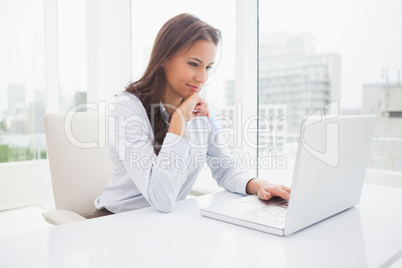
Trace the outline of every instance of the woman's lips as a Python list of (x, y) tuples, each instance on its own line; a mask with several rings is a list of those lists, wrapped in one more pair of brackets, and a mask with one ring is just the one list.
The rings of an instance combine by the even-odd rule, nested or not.
[(194, 91), (198, 92), (199, 91), (199, 87), (187, 84), (188, 88), (189, 87)]

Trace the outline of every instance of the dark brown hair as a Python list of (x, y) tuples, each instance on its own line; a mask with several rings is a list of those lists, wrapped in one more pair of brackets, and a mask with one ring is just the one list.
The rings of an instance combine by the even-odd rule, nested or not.
[(191, 48), (194, 43), (200, 40), (212, 41), (217, 46), (221, 38), (221, 34), (219, 30), (209, 25), (193, 15), (184, 13), (176, 16), (165, 23), (157, 34), (153, 47), (149, 63), (143, 75), (139, 80), (132, 83), (127, 86), (126, 91), (134, 94), (140, 99), (146, 111), (154, 133), (154, 138), (153, 145), (155, 154), (158, 155), (167, 132), (167, 126), (162, 116), (159, 105), (165, 93), (166, 79), (162, 64), (182, 50)]

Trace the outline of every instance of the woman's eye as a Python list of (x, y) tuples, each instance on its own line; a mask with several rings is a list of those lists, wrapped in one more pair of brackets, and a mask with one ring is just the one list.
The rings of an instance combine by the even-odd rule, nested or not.
[(206, 68), (208, 71), (213, 69), (213, 67), (211, 66), (207, 66)]
[(199, 66), (198, 65), (197, 63), (192, 62), (188, 62), (189, 65), (195, 67)]

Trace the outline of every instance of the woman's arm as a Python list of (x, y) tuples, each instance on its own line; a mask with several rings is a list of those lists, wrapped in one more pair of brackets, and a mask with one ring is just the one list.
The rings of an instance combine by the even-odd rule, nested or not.
[[(219, 145), (225, 144), (225, 142), (222, 138), (220, 131), (220, 124), (213, 119), (215, 118), (210, 118), (209, 120), (211, 124), (212, 130), (210, 134), (207, 156), (207, 162), (210, 167), (213, 176), (220, 186), (230, 191), (245, 194), (256, 194), (260, 199), (267, 200), (274, 196), (280, 196), (286, 199), (289, 199), (290, 188), (286, 186), (273, 184), (268, 181), (254, 178), (247, 170), (247, 158), (243, 159), (230, 155), (228, 150)], [(236, 160), (240, 161), (237, 164)]]
[(181, 188), (187, 177), (187, 168), (185, 164), (189, 156), (190, 145), (183, 139), (186, 122), (194, 117), (201, 116), (208, 116), (208, 106), (197, 93), (190, 95), (180, 106), (175, 113), (171, 120), (168, 132), (165, 138), (160, 151), (158, 155), (155, 155), (152, 143), (153, 131), (149, 123), (146, 112), (140, 100), (133, 95), (126, 93), (119, 97), (115, 102), (116, 108), (109, 116), (109, 135), (114, 140), (111, 146), (116, 148), (116, 153), (114, 161), (121, 163), (138, 190), (153, 208), (163, 212), (170, 212), (173, 208)]
[(193, 93), (183, 102), (173, 114), (170, 123), (169, 127), (168, 132), (184, 138), (185, 128), (186, 123), (190, 120), (195, 117), (205, 116), (209, 117), (208, 105), (197, 93)]
[[(168, 212), (172, 210), (174, 206), (179, 192), (186, 178), (186, 164), (190, 148), (185, 139), (171, 133), (167, 133), (161, 149), (159, 155), (155, 155), (152, 141), (153, 135), (151, 126), (141, 102), (135, 97), (127, 93), (119, 97), (115, 102), (116, 108), (109, 116), (109, 136), (112, 140), (110, 146), (115, 148), (112, 160), (118, 165), (122, 164), (128, 175), (138, 190), (153, 208), (163, 212)], [(138, 194), (135, 189), (132, 194)]]

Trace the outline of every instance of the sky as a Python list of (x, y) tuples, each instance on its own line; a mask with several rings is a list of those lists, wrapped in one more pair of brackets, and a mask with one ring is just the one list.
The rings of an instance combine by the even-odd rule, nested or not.
[(39, 60), (34, 66), (33, 63), (34, 59), (43, 59), (43, 54), (38, 56), (38, 51), (33, 51), (39, 46), (43, 47), (43, 43), (39, 44), (44, 40), (40, 36), (40, 29), (43, 34), (43, 5), (42, 1), (36, 1), (18, 0), (14, 1), (8, 0), (1, 0), (0, 3), (0, 93), (0, 114), (7, 106), (7, 85), (13, 83), (20, 83), (28, 85), (27, 90), (28, 98), (33, 99), (31, 87), (32, 84), (42, 83), (44, 88), (43, 78), (38, 75), (39, 69), (44, 68), (43, 61)]
[(361, 104), (361, 90), (363, 84), (386, 82), (382, 73), (382, 69), (388, 68), (388, 77), (390, 82), (397, 82), (398, 70), (402, 71), (402, 37), (401, 33), (402, 19), (401, 13), (402, 7), (402, 0), (306, 0), (300, 1), (296, 0), (260, 0), (260, 32), (282, 31), (290, 33), (310, 33), (316, 36), (317, 53), (337, 53), (341, 55), (341, 106), (345, 108), (359, 108)]
[[(260, 0), (260, 32), (265, 33), (281, 31), (291, 33), (310, 33), (316, 36), (317, 53), (339, 53), (341, 57), (341, 107), (346, 108), (359, 108), (361, 104), (361, 88), (364, 83), (383, 83), (386, 79), (382, 74), (382, 68), (388, 68), (388, 80), (396, 83), (398, 70), (402, 70), (402, 36), (399, 31), (402, 20), (399, 12), (402, 8), (402, 0), (339, 0), (335, 1), (325, 0)], [(193, 13), (222, 31), (223, 39), (220, 60), (213, 83), (207, 89), (207, 95), (213, 95), (216, 102), (223, 101), (224, 80), (234, 78), (235, 70), (235, 0), (213, 0), (198, 1), (180, 0), (168, 1), (152, 1), (132, 0), (133, 50), (133, 73), (135, 79), (143, 71), (147, 57), (157, 32), (164, 22), (175, 15), (184, 12)], [(7, 104), (7, 83), (27, 83), (27, 93), (44, 88), (43, 63), (37, 63), (42, 56), (40, 50), (35, 48), (43, 46), (43, 0), (0, 0), (0, 113)], [(72, 7), (67, 5), (77, 5), (81, 1), (59, 0), (60, 17), (70, 26), (63, 31), (85, 28), (85, 18), (85, 11), (78, 12), (76, 17), (70, 17)], [(66, 77), (72, 76), (79, 77), (83, 75), (76, 70), (84, 67), (74, 62), (69, 62), (69, 54), (61, 55), (61, 61), (72, 68), (60, 70), (66, 73)], [(73, 52), (80, 53), (87, 51), (78, 46), (76, 41), (65, 38), (62, 43)], [(85, 32), (75, 34), (80, 38), (85, 40)], [(85, 78), (79, 78), (84, 88)], [(27, 99), (33, 99), (32, 94), (28, 94)]]

